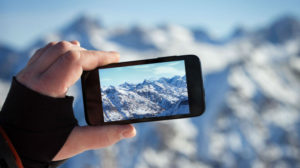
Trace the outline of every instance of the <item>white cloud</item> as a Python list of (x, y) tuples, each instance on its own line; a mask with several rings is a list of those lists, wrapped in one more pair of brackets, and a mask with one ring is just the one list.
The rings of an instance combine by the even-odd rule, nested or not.
[(175, 75), (179, 75), (181, 76), (185, 74), (185, 71), (183, 70), (179, 70), (172, 67), (166, 66), (162, 66), (158, 67), (154, 69), (154, 74), (166, 74)]
[(179, 64), (180, 63), (182, 62), (178, 61), (177, 62), (173, 62), (168, 64), (170, 66), (174, 66)]
[(141, 66), (134, 66), (131, 68), (136, 69), (147, 69), (151, 67), (151, 65), (143, 65)]
[(100, 80), (104, 82), (112, 81), (113, 80), (108, 78), (104, 78)]

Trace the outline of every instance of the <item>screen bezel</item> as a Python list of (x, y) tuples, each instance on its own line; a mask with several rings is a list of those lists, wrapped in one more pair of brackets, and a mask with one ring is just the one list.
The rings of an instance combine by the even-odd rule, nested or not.
[[(153, 59), (133, 61), (127, 62), (115, 63), (100, 67), (96, 68), (95, 70), (83, 72), (81, 79), (82, 86), (85, 115), (86, 120), (89, 125), (99, 125), (120, 124), (124, 124), (153, 121), (174, 119), (192, 117), (201, 115), (205, 110), (205, 96), (202, 77), (201, 65), (200, 61), (198, 57), (194, 55), (185, 55), (181, 56), (177, 56), (161, 57)], [(176, 61), (180, 61), (178, 60), (183, 60), (185, 64), (187, 87), (190, 114), (180, 114), (176, 115), (146, 118), (135, 119), (116, 121), (104, 122), (102, 100), (100, 92), (100, 88), (99, 75), (98, 70), (110, 68), (129, 66), (147, 64)]]

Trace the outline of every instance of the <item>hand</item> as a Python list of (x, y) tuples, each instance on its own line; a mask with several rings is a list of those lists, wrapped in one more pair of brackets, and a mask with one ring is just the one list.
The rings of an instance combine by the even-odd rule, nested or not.
[[(42, 94), (53, 97), (65, 97), (68, 89), (70, 87), (81, 77), (83, 70), (91, 70), (99, 66), (120, 61), (119, 60), (119, 54), (115, 52), (94, 51), (86, 50), (80, 47), (79, 41), (66, 42), (68, 41), (63, 41), (61, 42), (52, 42), (43, 48), (36, 51), (29, 61), (27, 65), (16, 77), (19, 82), (31, 89)], [(135, 136), (136, 132), (134, 127), (131, 125), (117, 125), (113, 126), (94, 126), (96, 127), (87, 126), (81, 127), (77, 126), (72, 131), (64, 145), (53, 159), (55, 161), (65, 159), (73, 156), (87, 150), (105, 147), (109, 146), (119, 141), (124, 138), (129, 138)]]

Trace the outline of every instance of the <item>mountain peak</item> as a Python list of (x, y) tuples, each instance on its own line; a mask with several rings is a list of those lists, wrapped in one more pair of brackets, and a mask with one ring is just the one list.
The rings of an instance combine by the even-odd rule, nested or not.
[(124, 46), (124, 47), (136, 50), (155, 50), (156, 48), (157, 47), (153, 44), (151, 42), (148, 36), (151, 32), (147, 29), (141, 26), (137, 25), (129, 29), (118, 32), (113, 35), (109, 38), (109, 40), (120, 45)]
[(296, 38), (300, 38), (300, 23), (296, 17), (290, 16), (285, 16), (276, 20), (268, 27), (262, 30), (260, 30), (257, 32), (256, 33), (257, 37), (275, 44), (279, 43), (283, 43), (289, 40)]
[(145, 79), (142, 84), (143, 84), (143, 85), (152, 83), (152, 81), (148, 79)]
[(281, 17), (274, 22), (273, 22), (272, 26), (276, 26), (284, 24), (285, 25), (291, 25), (299, 23), (298, 19), (295, 17), (290, 15), (286, 15), (286, 16)]
[(110, 85), (105, 89), (108, 91), (115, 91), (116, 89), (116, 87), (112, 85)]
[(161, 79), (160, 77), (158, 81), (161, 82), (167, 82), (168, 78), (164, 77), (161, 77)]
[(119, 86), (127, 89), (128, 89), (132, 86), (134, 85), (127, 82), (124, 83)]
[(70, 30), (74, 32), (81, 33), (85, 33), (89, 32), (89, 31), (94, 29), (98, 29), (102, 28), (102, 25), (99, 19), (95, 18), (85, 15), (81, 15), (73, 22), (68, 26), (67, 27), (63, 32), (70, 32)]
[(197, 29), (192, 29), (192, 32), (196, 41), (201, 42), (209, 42), (209, 43), (213, 42), (213, 41), (210, 35), (204, 30), (200, 28), (195, 28)]
[(230, 40), (231, 39), (242, 37), (249, 33), (244, 27), (240, 26), (239, 26), (235, 28), (230, 36)]

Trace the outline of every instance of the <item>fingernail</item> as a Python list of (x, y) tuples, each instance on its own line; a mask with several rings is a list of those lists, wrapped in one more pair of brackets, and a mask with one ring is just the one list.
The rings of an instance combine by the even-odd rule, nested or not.
[(127, 128), (126, 129), (122, 131), (121, 136), (123, 138), (130, 138), (134, 136), (135, 136), (136, 132), (135, 128), (133, 126), (133, 131), (131, 127), (132, 126), (127, 126)]
[(110, 51), (108, 52), (114, 54), (118, 57), (120, 57), (120, 53), (115, 51)]

